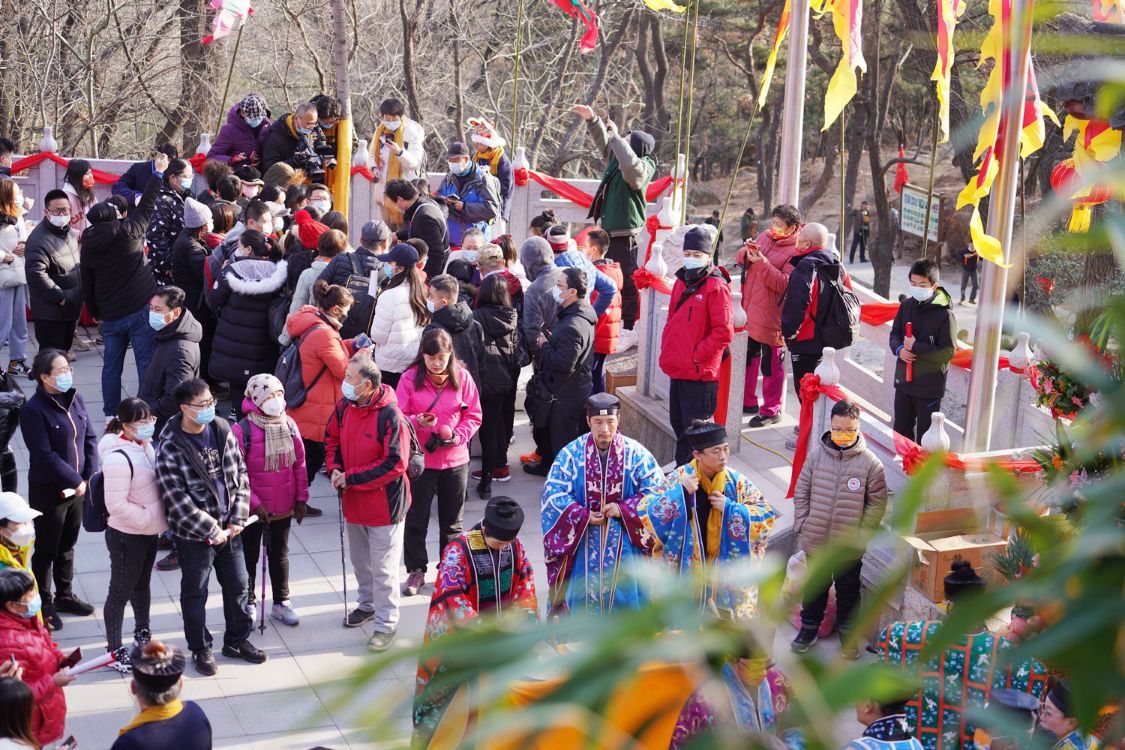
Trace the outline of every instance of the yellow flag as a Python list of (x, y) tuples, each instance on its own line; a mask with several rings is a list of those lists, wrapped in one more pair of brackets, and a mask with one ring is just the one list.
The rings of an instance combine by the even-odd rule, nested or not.
[(681, 6), (670, 0), (644, 0), (646, 6), (655, 11), (669, 10), (674, 12), (681, 13), (685, 11), (686, 6)]
[(765, 105), (780, 48), (789, 28), (791, 9), (791, 0), (786, 0), (780, 18), (772, 49), (767, 61), (757, 101), (759, 110)]
[(937, 59), (931, 79), (935, 84), (935, 89), (939, 104), (939, 122), (942, 134), (939, 143), (947, 142), (949, 137), (949, 123), (951, 72), (955, 52), (953, 42), (955, 28), (967, 4), (966, 0), (937, 0), (938, 21), (937, 28)]
[(825, 121), (822, 131), (831, 126), (839, 116), (846, 105), (856, 95), (858, 83), (855, 69), (867, 70), (866, 64), (862, 51), (861, 27), (862, 23), (862, 0), (810, 0), (812, 10), (820, 16), (831, 10), (835, 33), (840, 40), (842, 48), (841, 59), (830, 81), (825, 95), (824, 106)]

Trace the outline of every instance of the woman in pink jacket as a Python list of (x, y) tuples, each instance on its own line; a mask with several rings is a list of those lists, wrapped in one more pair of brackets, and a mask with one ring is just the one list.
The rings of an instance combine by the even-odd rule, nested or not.
[(406, 514), (404, 534), (404, 555), (408, 576), (402, 592), (407, 596), (416, 595), (423, 587), (428, 563), (426, 537), (433, 499), (437, 495), (439, 531), (439, 559), (445, 546), (462, 531), (462, 519), (468, 481), (469, 442), (480, 427), (482, 415), (477, 385), (454, 354), (452, 339), (445, 330), (434, 328), (423, 333), (418, 358), (401, 376), (396, 391), (399, 408), (413, 425), (425, 455), (425, 469), (420, 477), (411, 483), (411, 504)]
[[(781, 203), (771, 211), (771, 226), (754, 240), (748, 240), (736, 257), (736, 263), (743, 266), (742, 287), (742, 304), (746, 314), (749, 343), (744, 396), (743, 414), (755, 414), (748, 424), (752, 427), (761, 427), (779, 422), (781, 418), (785, 380), (783, 361), (784, 343), (781, 333), (781, 300), (785, 292), (792, 267), (788, 262), (796, 252), (796, 237), (801, 224), (801, 217), (796, 207)], [(756, 393), (760, 370), (762, 383), (762, 400), (760, 408)]]
[(133, 646), (140, 647), (150, 640), (150, 578), (157, 551), (158, 534), (168, 530), (155, 473), (155, 455), (152, 443), (156, 420), (147, 402), (136, 398), (126, 398), (119, 404), (116, 415), (106, 426), (106, 433), (97, 446), (102, 469), (105, 504), (108, 515), (105, 539), (110, 559), (110, 582), (103, 613), (107, 639), (107, 651), (116, 652), (118, 658), (110, 667), (124, 673), (131, 672), (130, 649), (122, 646), (122, 630), (125, 604), (131, 603), (134, 617)]
[(250, 489), (250, 510), (258, 519), (247, 527), (241, 535), (247, 570), (249, 593), (247, 611), (251, 614), (256, 605), (255, 578), (263, 537), (268, 535), (266, 552), (273, 598), (271, 617), (289, 626), (297, 626), (300, 621), (289, 601), (289, 579), (288, 543), (292, 519), (300, 524), (306, 516), (309, 491), (304, 445), (297, 424), (287, 415), (283, 384), (273, 374), (259, 374), (249, 378), (242, 409), (246, 416), (231, 428), (246, 460)]

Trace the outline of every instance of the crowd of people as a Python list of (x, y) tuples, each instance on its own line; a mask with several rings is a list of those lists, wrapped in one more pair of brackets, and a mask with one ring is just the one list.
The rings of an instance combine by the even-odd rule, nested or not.
[[(264, 98), (252, 93), (233, 106), (201, 169), (206, 187), (195, 195), (193, 166), (166, 144), (122, 175), (108, 200), (95, 201), (90, 163), (72, 159), (61, 187), (43, 195), (44, 220), (29, 228), (19, 182), (0, 178), (0, 339), (9, 345), (8, 378), (30, 377), (32, 397), (0, 403), (28, 449), (27, 500), (17, 494), (13, 458), (0, 495), (0, 710), (15, 746), (42, 746), (62, 738), (71, 665), (51, 639), (71, 617), (94, 614), (75, 592), (74, 552), (82, 527), (104, 533), (111, 573), (103, 612), (109, 667), (131, 675), (140, 711), (114, 748), (210, 747), (210, 725), (197, 705), (179, 699), (185, 667), (207, 677), (219, 671), (205, 610), (212, 571), (222, 591), (222, 656), (262, 664), (268, 655), (250, 641), (255, 614), (264, 619), (267, 576), (272, 620), (291, 628), (302, 620), (290, 593), (288, 550), (292, 526), (326, 511), (310, 505), (310, 488), (321, 471), (337, 494), (342, 556), (346, 546), (356, 583), (342, 626), (370, 625), (369, 650), (387, 651), (398, 636), (401, 597), (424, 593), (432, 561), (438, 570), (424, 636), (430, 640), (487, 613), (518, 609), (541, 616), (532, 568), (519, 534), (524, 522), (521, 504), (492, 490), (511, 478), (509, 456), (522, 373), (535, 450), (521, 458), (524, 472), (542, 477), (541, 522), (548, 577), (547, 617), (637, 608), (649, 599), (638, 570), (651, 563), (685, 579), (698, 570), (718, 570), (700, 593), (700, 605), (742, 623), (757, 615), (757, 589), (722, 569), (763, 559), (777, 514), (761, 490), (730, 465), (731, 438), (715, 418), (723, 362), (735, 337), (731, 271), (739, 271), (749, 342), (744, 409), (753, 428), (780, 422), (789, 358), (795, 388), (854, 327), (850, 281), (824, 227), (779, 204), (755, 237), (757, 217), (748, 209), (734, 268), (719, 264), (717, 220), (682, 230), (658, 364), (668, 376), (675, 465), (667, 474), (648, 448), (620, 432), (620, 401), (606, 391), (606, 361), (642, 314), (635, 280), (648, 186), (656, 172), (651, 134), (621, 131), (583, 104), (574, 106), (606, 164), (580, 243), (549, 211), (534, 218), (522, 243), (505, 233), (515, 180), (504, 142), (488, 119), (470, 120), (468, 141), (448, 145), (445, 177), (434, 191), (422, 171), (424, 133), (395, 98), (383, 101), (373, 141), (376, 213), (350, 246), (347, 217), (334, 209), (330, 184), (340, 104), (322, 94), (274, 120)], [(800, 548), (813, 557), (831, 540), (877, 529), (888, 501), (882, 465), (864, 442), (857, 405), (841, 400), (796, 480), (795, 527)], [(893, 324), (896, 431), (920, 441), (944, 393), (955, 322), (935, 264), (924, 259), (910, 267), (910, 291)], [(869, 731), (855, 747), (874, 750), (887, 742), (969, 750), (967, 707), (987, 701), (988, 691), (943, 716), (960, 730), (954, 740), (928, 734), (928, 686), (914, 701), (860, 706)], [(722, 671), (740, 726), (779, 731), (787, 684), (763, 653), (730, 654)], [(814, 647), (833, 583), (844, 658), (859, 658), (848, 624), (860, 596), (860, 553), (803, 601), (794, 652)], [(100, 321), (105, 354), (100, 387), (106, 426), (100, 437), (74, 379), (74, 331), (83, 312)], [(179, 570), (185, 652), (151, 637), (152, 569)], [(423, 747), (454, 697), (439, 659), (420, 663), (414, 725)], [(729, 716), (699, 693), (682, 708), (673, 747)], [(915, 623), (880, 635), (888, 660), (921, 638)], [(951, 600), (978, 583), (971, 570), (956, 569), (946, 581)], [(133, 351), (139, 386), (136, 398), (122, 393), (127, 350)], [(488, 505), (466, 530), (464, 512), (470, 486)], [(39, 351), (28, 365), (25, 304), (32, 312)], [(1030, 677), (1018, 687), (1038, 697), (1045, 684)], [(132, 640), (126, 644), (125, 604), (132, 608)], [(480, 469), (471, 471), (473, 440), (479, 441)], [(436, 504), (438, 539), (426, 538)]]

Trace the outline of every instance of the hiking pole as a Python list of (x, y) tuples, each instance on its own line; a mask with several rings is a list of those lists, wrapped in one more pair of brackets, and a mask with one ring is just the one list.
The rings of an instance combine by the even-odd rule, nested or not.
[(345, 552), (344, 518), (342, 508), (342, 501), (343, 489), (338, 489), (338, 510), (341, 564), (342, 576), (342, 584), (344, 607), (344, 623), (347, 624), (348, 597), (347, 590), (347, 576)]
[(261, 581), (261, 595), (259, 601), (260, 613), (258, 630), (260, 634), (264, 634), (265, 628), (265, 605), (266, 587), (267, 561), (269, 549), (269, 527), (268, 520), (262, 530), (262, 552)]

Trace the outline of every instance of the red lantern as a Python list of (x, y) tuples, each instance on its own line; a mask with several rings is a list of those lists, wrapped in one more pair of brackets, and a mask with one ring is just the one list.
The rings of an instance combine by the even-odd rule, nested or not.
[[(1061, 195), (1067, 195), (1073, 192), (1075, 184), (1079, 179), (1075, 166), (1075, 159), (1067, 158), (1058, 163), (1052, 171), (1050, 180), (1053, 190)], [(1091, 187), (1089, 196), (1073, 199), (1075, 203), (1090, 205), (1102, 204), (1113, 197), (1113, 192), (1108, 186), (1096, 185)]]

